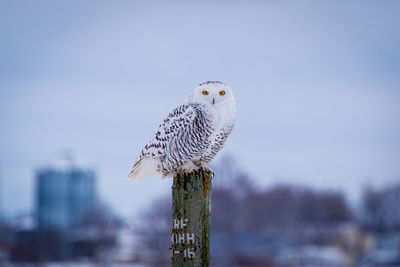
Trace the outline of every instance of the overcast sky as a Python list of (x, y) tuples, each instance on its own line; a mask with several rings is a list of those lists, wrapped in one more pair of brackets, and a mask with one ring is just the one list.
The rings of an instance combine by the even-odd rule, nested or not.
[(248, 172), (261, 187), (287, 182), (320, 188), (344, 190), (352, 200), (364, 185), (382, 186), (400, 179), (400, 15), (400, 1), (174, 1), (168, 4), (164, 1), (21, 1), (7, 0), (0, 3), (0, 205), (9, 216), (33, 209), (35, 170), (50, 160), (58, 152), (68, 150), (85, 159), (98, 173), (98, 186), (101, 197), (121, 215), (128, 216), (146, 207), (147, 203), (170, 191), (171, 180), (150, 179), (137, 183), (125, 179), (134, 160), (168, 112), (182, 103), (198, 83), (208, 80), (221, 80), (232, 87), (237, 100), (238, 119), (232, 135), (222, 154), (232, 154), (243, 171)]

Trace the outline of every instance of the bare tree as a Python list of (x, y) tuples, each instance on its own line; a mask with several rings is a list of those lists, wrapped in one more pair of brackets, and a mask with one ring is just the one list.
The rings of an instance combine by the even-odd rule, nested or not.
[(400, 210), (399, 206), (400, 200), (400, 184), (395, 184), (381, 190), (373, 190), (369, 188), (364, 190), (362, 204), (363, 208), (362, 223), (368, 228), (376, 232), (384, 233), (387, 232), (396, 232), (400, 231)]

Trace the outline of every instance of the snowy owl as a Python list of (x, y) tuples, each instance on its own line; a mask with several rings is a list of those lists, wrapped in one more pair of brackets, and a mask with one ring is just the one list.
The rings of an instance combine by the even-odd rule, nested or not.
[(164, 178), (169, 176), (173, 176), (180, 171), (191, 172), (202, 168), (209, 171), (208, 164), (225, 144), (233, 128), (236, 115), (235, 100), (231, 88), (227, 85), (221, 82), (213, 81), (209, 81), (201, 84), (189, 95), (187, 103), (176, 108), (168, 115), (160, 125), (154, 137), (143, 149), (140, 155), (135, 162), (128, 177), (135, 180), (138, 180), (159, 174)]

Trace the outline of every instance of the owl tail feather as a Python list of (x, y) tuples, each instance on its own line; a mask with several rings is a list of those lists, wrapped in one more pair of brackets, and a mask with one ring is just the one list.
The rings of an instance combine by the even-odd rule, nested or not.
[(130, 174), (129, 172), (128, 178), (134, 180), (139, 181), (147, 177), (151, 177), (156, 175), (157, 173), (157, 167), (159, 163), (159, 159), (157, 159), (144, 157), (137, 161), (132, 168)]

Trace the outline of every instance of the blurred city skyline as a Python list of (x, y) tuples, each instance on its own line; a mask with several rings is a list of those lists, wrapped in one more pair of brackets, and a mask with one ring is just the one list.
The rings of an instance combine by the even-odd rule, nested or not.
[(55, 153), (67, 150), (86, 158), (97, 172), (99, 196), (120, 215), (129, 216), (145, 208), (156, 197), (170, 192), (171, 180), (149, 179), (136, 184), (125, 179), (133, 162), (165, 116), (175, 107), (185, 102), (188, 95), (198, 83), (208, 80), (221, 80), (232, 87), (237, 100), (238, 118), (232, 135), (226, 147), (215, 160), (220, 160), (223, 155), (232, 155), (238, 164), (262, 187), (280, 183), (307, 185), (317, 188), (344, 190), (352, 201), (364, 185), (382, 186), (400, 178), (400, 104), (400, 36), (396, 33), (400, 23), (398, 1), (375, 2), (371, 1), (312, 1), (291, 3), (258, 1), (250, 3), (235, 1), (225, 2), (179, 2), (168, 3), (153, 1), (144, 3), (125, 1), (114, 3), (97, 2), (1, 1), (0, 6), (0, 122), (2, 126), (0, 133), (0, 205), (8, 216), (33, 210), (34, 171), (48, 162)]

